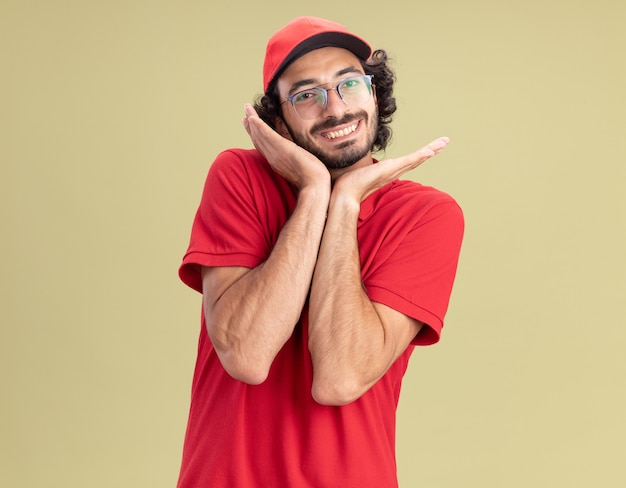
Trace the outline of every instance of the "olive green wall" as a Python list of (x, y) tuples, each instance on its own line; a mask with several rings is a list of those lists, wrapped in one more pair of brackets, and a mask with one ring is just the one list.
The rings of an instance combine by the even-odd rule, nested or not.
[(260, 91), (262, 58), (267, 37), (297, 14), (323, 15), (343, 23), (393, 55), (398, 76), (395, 137), (387, 155), (403, 155), (442, 134), (452, 138), (447, 151), (407, 176), (454, 194), (464, 209), (468, 228), (442, 343), (415, 352), (402, 395), (398, 429), (399, 474), (402, 487), (616, 487), (626, 485), (623, 463), (626, 428), (626, 320), (625, 77), (625, 4), (616, 0), (439, 1), (340, 2), (321, 0), (299, 9), (293, 2), (128, 1), (63, 1), (3, 0), (0, 4), (0, 215), (1, 219), (0, 300), (0, 485), (13, 487), (106, 488), (110, 487), (174, 487), (184, 432), (199, 321), (200, 297), (178, 281), (176, 271), (183, 253), (207, 168), (219, 149), (251, 145), (241, 124), (242, 106)]

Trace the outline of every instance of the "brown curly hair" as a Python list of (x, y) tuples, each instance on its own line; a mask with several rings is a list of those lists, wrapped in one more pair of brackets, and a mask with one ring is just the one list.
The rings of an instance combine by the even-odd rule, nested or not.
[[(372, 152), (383, 150), (387, 147), (392, 135), (392, 131), (389, 125), (397, 108), (395, 98), (393, 94), (393, 86), (395, 82), (395, 74), (389, 65), (390, 60), (385, 50), (379, 49), (374, 51), (368, 60), (360, 62), (366, 74), (372, 75), (377, 98), (378, 118), (378, 130), (372, 146)], [(282, 110), (275, 79), (270, 84), (265, 94), (258, 97), (254, 104), (255, 109), (260, 118), (266, 122), (269, 126), (275, 129), (274, 119), (282, 116)]]

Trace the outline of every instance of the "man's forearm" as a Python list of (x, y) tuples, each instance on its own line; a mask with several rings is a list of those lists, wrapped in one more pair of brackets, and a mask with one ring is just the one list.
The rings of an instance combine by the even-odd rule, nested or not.
[(331, 200), (331, 205), (312, 284), (309, 318), (309, 347), (312, 357), (314, 373), (313, 394), (318, 402), (329, 404), (341, 404), (350, 402), (359, 396), (378, 380), (388, 366), (384, 360), (385, 336), (384, 329), (374, 306), (368, 297), (362, 285), (357, 236), (357, 224), (360, 206), (356, 202), (336, 201)]
[(209, 334), (222, 363), (232, 376), (250, 383), (259, 383), (264, 380), (275, 356), (290, 336), (301, 314), (309, 289), (323, 231), (330, 190), (320, 186), (301, 190), (294, 212), (283, 228), (271, 254), (264, 263), (240, 276), (225, 289), (218, 289), (205, 294), (205, 310)]

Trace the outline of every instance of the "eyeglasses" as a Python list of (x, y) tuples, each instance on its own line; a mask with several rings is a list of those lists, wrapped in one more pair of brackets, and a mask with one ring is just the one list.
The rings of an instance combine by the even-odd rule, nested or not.
[(290, 102), (298, 115), (304, 119), (313, 119), (322, 114), (328, 103), (328, 91), (336, 90), (340, 98), (349, 106), (358, 106), (363, 104), (369, 100), (372, 92), (372, 75), (361, 75), (343, 79), (334, 87), (329, 88), (315, 87), (300, 91), (292, 95), (280, 104)]

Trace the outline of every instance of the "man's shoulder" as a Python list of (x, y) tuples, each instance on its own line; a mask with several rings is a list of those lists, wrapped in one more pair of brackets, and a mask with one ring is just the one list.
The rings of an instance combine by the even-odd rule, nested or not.
[(410, 180), (397, 180), (390, 185), (384, 197), (385, 203), (394, 207), (411, 212), (419, 209), (424, 210), (435, 207), (444, 208), (458, 212), (461, 211), (458, 203), (454, 197), (448, 193), (435, 187), (426, 185)]
[(214, 177), (219, 176), (228, 178), (237, 176), (257, 179), (264, 175), (270, 174), (273, 172), (265, 157), (261, 153), (255, 149), (235, 148), (229, 148), (219, 152), (209, 167), (209, 173)]
[(401, 195), (405, 195), (410, 198), (417, 197), (430, 201), (445, 201), (454, 202), (455, 200), (451, 195), (442, 190), (432, 186), (425, 185), (421, 183), (410, 180), (396, 180), (390, 187), (390, 196), (397, 197)]
[(257, 198), (266, 199), (283, 198), (285, 194), (291, 195), (294, 191), (290, 183), (274, 170), (264, 156), (256, 149), (230, 148), (224, 150), (218, 154), (211, 165), (207, 179), (207, 185), (211, 188), (219, 187), (224, 188), (231, 192), (237, 193), (244, 189), (251, 192)]
[(216, 166), (238, 164), (247, 164), (252, 163), (267, 164), (266, 159), (262, 156), (260, 152), (255, 149), (235, 148), (228, 148), (223, 150), (216, 156), (212, 166)]
[(463, 211), (460, 205), (452, 195), (438, 188), (409, 180), (397, 180), (388, 193), (387, 200), (391, 207), (400, 215), (407, 215), (421, 216), (420, 219), (441, 218), (445, 218), (446, 220), (455, 221), (462, 225), (464, 220)]

